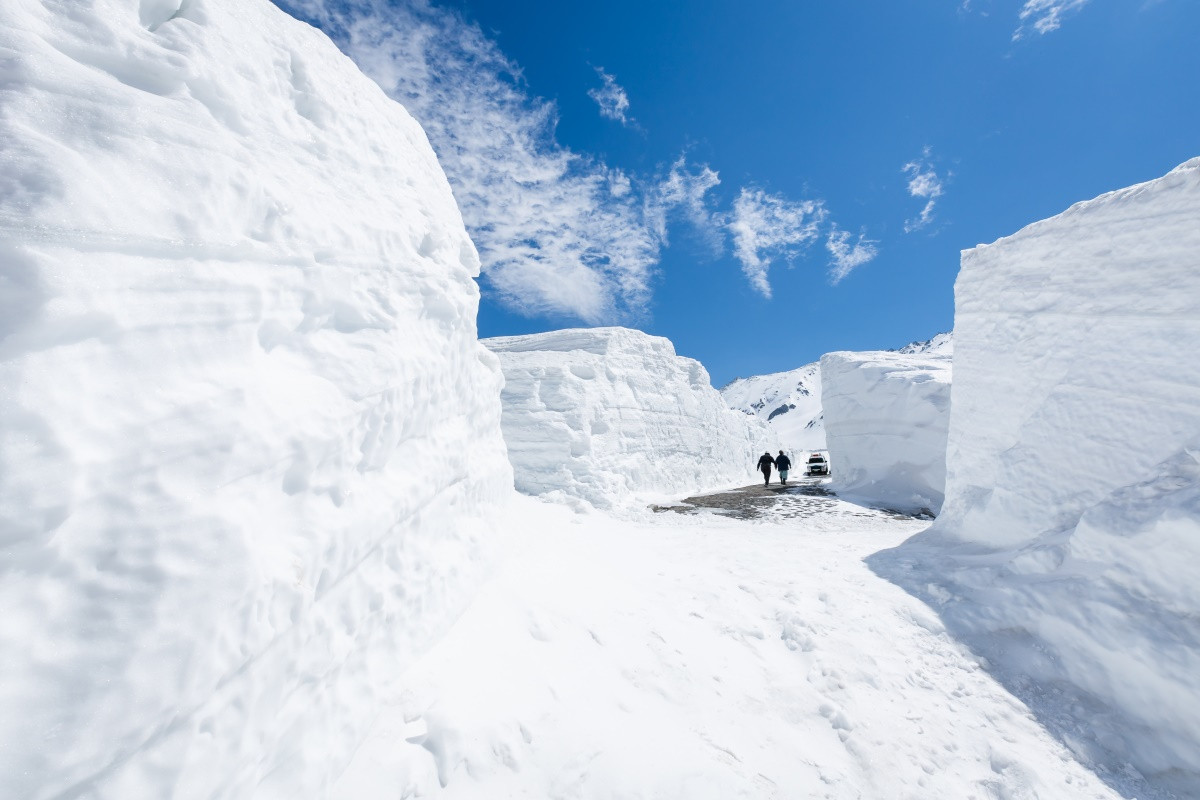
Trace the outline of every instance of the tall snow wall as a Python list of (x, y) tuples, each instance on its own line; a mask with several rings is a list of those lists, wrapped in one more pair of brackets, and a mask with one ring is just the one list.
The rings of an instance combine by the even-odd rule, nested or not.
[(499, 356), (504, 374), (502, 426), (518, 489), (528, 494), (583, 499), (601, 508), (620, 506), (639, 494), (683, 495), (705, 489), (744, 484), (753, 479), (755, 462), (768, 443), (764, 424), (726, 406), (700, 362), (676, 355), (670, 340), (621, 327), (589, 329), (570, 329), (540, 334), (484, 339), (484, 344)]
[(936, 514), (941, 510), (945, 490), (947, 431), (949, 423), (953, 348), (947, 343), (937, 352), (910, 353), (889, 351), (827, 353), (821, 360), (822, 403), (832, 474), (831, 488), (839, 495), (855, 501), (911, 512), (926, 511)]
[(512, 488), (500, 431), (499, 364), (476, 340), (477, 260), (447, 182), (419, 125), (341, 55), (326, 37), (261, 0), (71, 0), (11, 0), (0, 5), (0, 149), (0, 665), (0, 796), (15, 798), (319, 798), (348, 758), (405, 665), (441, 631), (464, 601), (488, 531), (480, 517)]
[(987, 246), (964, 252), (956, 288), (955, 373), (948, 453), (947, 497), (943, 513), (929, 532), (874, 560), (873, 565), (940, 607), (949, 624), (978, 648), (1049, 726), (1114, 781), (1142, 779), (1184, 797), (1200, 796), (1200, 425), (1200, 161), (1194, 158), (1162, 178), (1084, 202)]

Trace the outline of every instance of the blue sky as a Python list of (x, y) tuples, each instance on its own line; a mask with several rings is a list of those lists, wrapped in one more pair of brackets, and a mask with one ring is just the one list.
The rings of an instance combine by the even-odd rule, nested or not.
[(1200, 4), (1190, 0), (1026, 0), (802, 2), (796, 0), (580, 3), (467, 0), (424, 2), (278, 0), (283, 8), (318, 25), (426, 126), (484, 260), (481, 336), (524, 333), (574, 325), (625, 324), (673, 339), (679, 352), (702, 360), (718, 387), (736, 376), (793, 369), (831, 350), (892, 348), (951, 328), (959, 250), (1002, 236), (1099, 193), (1159, 176), (1200, 151)]

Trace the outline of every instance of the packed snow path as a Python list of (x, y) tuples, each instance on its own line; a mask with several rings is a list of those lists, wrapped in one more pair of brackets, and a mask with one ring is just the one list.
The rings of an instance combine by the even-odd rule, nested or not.
[(675, 505), (652, 505), (654, 511), (672, 511), (683, 513), (710, 511), (738, 519), (752, 520), (765, 518), (780, 521), (826, 515), (877, 518), (881, 516), (903, 519), (919, 515), (851, 506), (838, 500), (828, 488), (829, 480), (825, 478), (798, 478), (782, 486), (776, 478), (768, 486), (758, 483), (730, 490), (687, 498)]
[[(602, 515), (572, 515), (564, 509), (524, 499), (511, 513), (521, 546), (490, 580), (447, 638), (404, 677), (411, 690), (399, 705), (382, 709), (371, 736), (336, 788), (340, 798), (444, 797), (449, 798), (920, 798), (988, 799), (1115, 798), (1119, 796), (1083, 767), (954, 641), (927, 607), (865, 567), (863, 557), (896, 544), (929, 523), (865, 509), (810, 491), (802, 483), (747, 521), (712, 514), (660, 513), (635, 522)], [(804, 503), (810, 513), (788, 519)]]

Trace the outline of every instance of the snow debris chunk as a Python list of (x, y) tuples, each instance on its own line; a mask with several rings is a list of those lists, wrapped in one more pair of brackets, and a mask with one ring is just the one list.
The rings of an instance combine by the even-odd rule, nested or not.
[(485, 560), (489, 510), (512, 492), (501, 436), (498, 363), (476, 340), (478, 260), (444, 176), (420, 126), (319, 33), (263, 0), (80, 0), (52, 3), (16, 0), (0, 5), (4, 80), (0, 97), (0, 426), (0, 786), (5, 797), (320, 797), (348, 761), (381, 701), (397, 692), (397, 677), (461, 609)]
[(834, 352), (821, 358), (822, 403), (829, 447), (833, 492), (855, 501), (904, 511), (938, 513), (944, 498), (947, 431), (949, 422), (953, 347), (946, 338), (935, 347), (908, 347), (900, 351)]
[(767, 446), (765, 426), (757, 420), (728, 408), (711, 384), (707, 371), (698, 361), (678, 356), (669, 340), (626, 328), (608, 327), (486, 339), (482, 342), (499, 356), (504, 375), (502, 427), (520, 492), (585, 502), (599, 508), (613, 508), (654, 495), (669, 497), (753, 481), (755, 462)]
[(947, 459), (947, 491), (943, 513), (929, 532), (872, 561), (876, 569), (926, 597), (922, 582), (944, 586), (940, 608), (950, 628), (973, 645), (1053, 731), (1118, 781), (1144, 778), (1153, 788), (1130, 786), (1138, 796), (1200, 796), (1200, 611), (1196, 566), (1200, 557), (1200, 177), (1199, 157), (1160, 178), (1087, 201), (999, 241), (964, 252), (956, 288), (955, 377)]

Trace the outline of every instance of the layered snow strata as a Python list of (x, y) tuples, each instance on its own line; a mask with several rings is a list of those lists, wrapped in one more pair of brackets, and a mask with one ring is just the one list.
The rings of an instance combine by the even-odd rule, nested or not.
[(1200, 601), (1196, 566), (1200, 558), (1200, 165), (1195, 158), (1162, 178), (1099, 197), (987, 246), (964, 252), (956, 290), (956, 352), (945, 511), (932, 530), (881, 561), (879, 566), (934, 597), (948, 621), (984, 651), (1019, 688), (1031, 677), (1060, 694), (1040, 693), (1029, 702), (1076, 747), (1117, 774), (1140, 774), (1182, 796), (1200, 796)]
[(720, 390), (723, 398), (730, 407), (755, 416), (767, 423), (771, 434), (785, 450), (792, 453), (795, 460), (809, 451), (826, 449), (826, 437), (821, 402), (821, 376), (819, 363), (812, 363), (790, 371), (737, 379)]
[(670, 341), (626, 328), (568, 329), (541, 334), (485, 339), (484, 344), (499, 356), (505, 379), (502, 426), (520, 492), (583, 499), (600, 508), (624, 504), (638, 494), (681, 495), (709, 488), (745, 484), (753, 475), (754, 463), (765, 447), (765, 428), (759, 421), (728, 408), (710, 382), (706, 369), (696, 360), (677, 356)]
[(952, 365), (952, 348), (948, 344), (933, 352), (834, 352), (821, 358), (822, 399), (833, 480), (831, 488), (841, 496), (860, 502), (912, 512), (923, 510), (935, 514), (940, 510), (944, 497), (947, 430), (949, 424)]
[(80, 0), (54, 3), (17, 0), (0, 5), (0, 143), (0, 609), (0, 793), (7, 797), (319, 797), (351, 755), (380, 700), (397, 692), (395, 678), (459, 608), (483, 551), (484, 513), (512, 489), (501, 437), (498, 364), (476, 341), (477, 260), (446, 180), (420, 127), (317, 32), (262, 0)]

